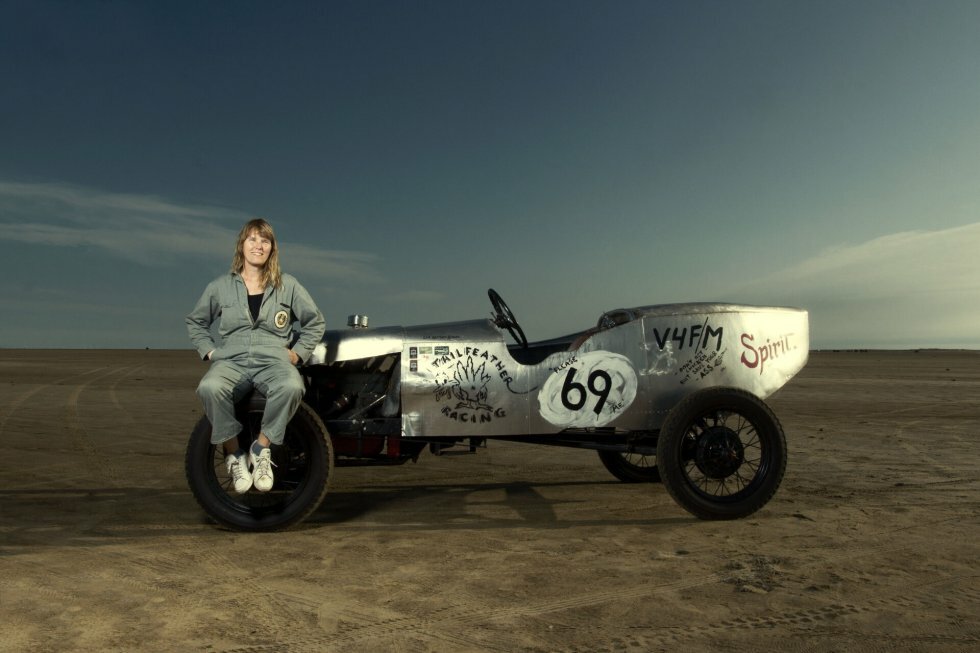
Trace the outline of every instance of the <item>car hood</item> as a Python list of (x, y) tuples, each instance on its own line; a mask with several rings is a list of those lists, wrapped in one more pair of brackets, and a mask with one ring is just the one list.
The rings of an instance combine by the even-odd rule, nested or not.
[(394, 326), (374, 328), (363, 328), (327, 331), (319, 345), (315, 348), (309, 364), (329, 364), (337, 362), (401, 353), (407, 340), (417, 342), (429, 340), (442, 343), (457, 341), (471, 343), (503, 341), (503, 335), (489, 319), (406, 327)]

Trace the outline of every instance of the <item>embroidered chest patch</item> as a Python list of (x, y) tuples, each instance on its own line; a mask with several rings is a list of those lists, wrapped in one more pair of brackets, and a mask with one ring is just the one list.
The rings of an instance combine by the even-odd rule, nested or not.
[(288, 312), (284, 310), (280, 310), (275, 314), (274, 318), (274, 322), (275, 326), (279, 329), (285, 328), (288, 324), (289, 320), (289, 316)]

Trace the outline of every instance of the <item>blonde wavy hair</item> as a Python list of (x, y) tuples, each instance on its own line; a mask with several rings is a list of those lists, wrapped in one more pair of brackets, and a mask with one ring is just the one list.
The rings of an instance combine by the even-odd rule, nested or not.
[(242, 228), (239, 234), (235, 254), (232, 262), (231, 271), (240, 274), (244, 267), (245, 261), (243, 249), (245, 241), (254, 230), (260, 237), (268, 239), (271, 244), (271, 251), (262, 271), (261, 279), (265, 287), (281, 288), (282, 282), (282, 273), (280, 267), (278, 255), (278, 246), (272, 226), (265, 219), (257, 218), (246, 223)]

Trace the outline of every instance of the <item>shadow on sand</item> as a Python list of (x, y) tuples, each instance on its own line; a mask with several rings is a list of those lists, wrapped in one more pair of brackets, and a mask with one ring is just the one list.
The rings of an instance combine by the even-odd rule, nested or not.
[[(313, 529), (351, 529), (359, 531), (445, 531), (511, 529), (557, 529), (587, 526), (652, 526), (697, 521), (672, 509), (663, 518), (655, 514), (654, 486), (629, 486), (613, 481), (572, 481), (560, 482), (467, 483), (392, 485), (337, 489), (328, 493), (320, 507), (304, 522), (290, 529), (298, 532)], [(228, 532), (211, 524), (188, 490), (179, 488), (164, 489), (132, 488), (0, 489), (2, 506), (0, 555), (16, 554), (40, 546), (105, 545), (120, 541), (177, 534), (204, 536)], [(609, 510), (608, 492), (622, 493), (621, 508)], [(647, 503), (651, 514), (637, 518), (637, 511)]]

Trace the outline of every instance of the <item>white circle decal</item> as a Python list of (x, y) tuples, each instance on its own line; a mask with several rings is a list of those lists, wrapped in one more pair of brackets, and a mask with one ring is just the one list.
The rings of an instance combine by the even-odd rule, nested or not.
[(582, 428), (603, 426), (611, 422), (630, 406), (636, 396), (637, 378), (630, 360), (623, 355), (604, 351), (594, 351), (581, 354), (572, 354), (569, 359), (556, 368), (544, 384), (538, 396), (540, 414), (548, 422), (557, 426)]

